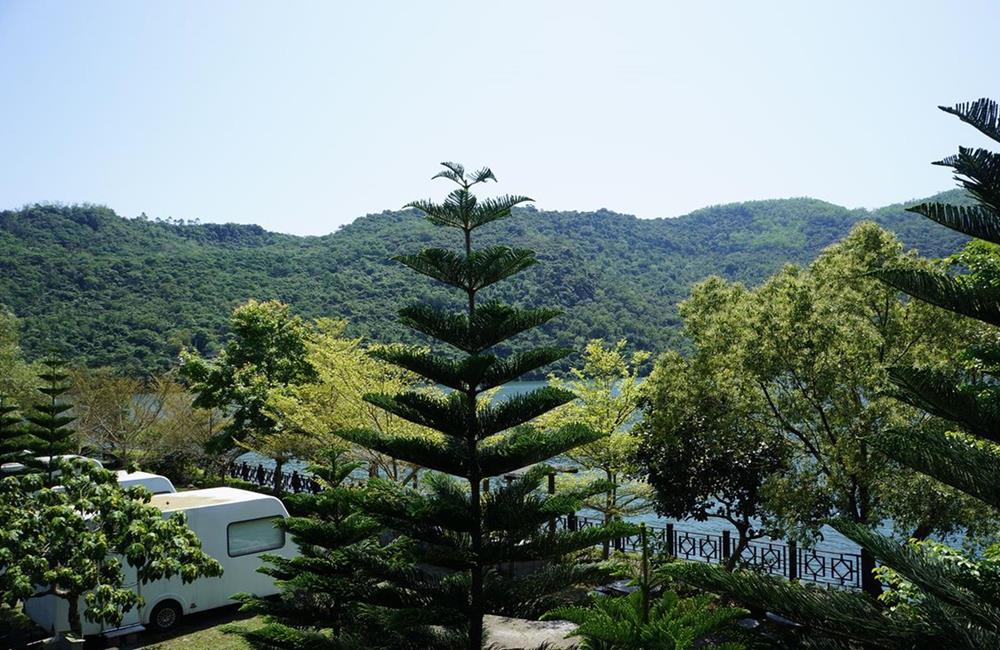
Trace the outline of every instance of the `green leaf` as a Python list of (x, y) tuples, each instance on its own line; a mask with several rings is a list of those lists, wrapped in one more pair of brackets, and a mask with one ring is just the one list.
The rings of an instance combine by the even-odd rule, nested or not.
[(426, 305), (413, 305), (400, 310), (400, 320), (402, 324), (429, 335), (465, 352), (477, 354), (520, 333), (545, 323), (561, 314), (561, 310), (544, 308), (532, 309), (521, 309), (492, 301), (478, 305), (471, 321), (465, 313), (454, 313)]
[(482, 477), (502, 475), (532, 464), (540, 462), (564, 453), (569, 450), (599, 439), (605, 435), (582, 424), (570, 424), (557, 429), (537, 430), (530, 427), (522, 427), (480, 445), (480, 468)]
[(535, 418), (576, 399), (576, 395), (569, 390), (546, 386), (508, 398), (481, 408), (478, 414), (478, 435), (480, 440), (526, 423)]
[(872, 272), (873, 276), (903, 292), (930, 304), (994, 325), (1000, 325), (1000, 289), (992, 288), (971, 287), (950, 276), (930, 271), (917, 269), (885, 269)]
[(995, 632), (1000, 630), (1000, 608), (994, 606), (995, 587), (991, 586), (982, 592), (976, 591), (974, 581), (968, 581), (962, 568), (946, 561), (919, 545), (901, 544), (859, 524), (842, 519), (835, 519), (829, 523), (834, 528), (870, 552), (881, 563), (889, 567), (938, 600), (956, 608), (978, 624)]
[(537, 263), (533, 251), (526, 249), (517, 249), (504, 246), (493, 246), (474, 251), (468, 257), (464, 254), (437, 248), (425, 249), (414, 255), (399, 255), (393, 259), (422, 274), (466, 291), (477, 291), (509, 277)]
[(1000, 216), (992, 209), (981, 206), (961, 206), (938, 203), (923, 203), (906, 209), (909, 211), (921, 215), (953, 230), (981, 239), (995, 243), (1000, 243)]
[(963, 121), (973, 126), (981, 132), (996, 141), (1000, 142), (1000, 112), (998, 112), (998, 104), (993, 100), (986, 98), (982, 98), (974, 101), (959, 103), (952, 107), (938, 106), (941, 110), (958, 117)]
[(363, 397), (366, 401), (415, 424), (428, 427), (454, 438), (463, 439), (467, 436), (467, 415), (469, 410), (464, 394), (455, 391), (443, 397), (420, 392), (405, 392), (396, 395), (368, 394)]
[[(929, 369), (901, 368), (890, 368), (889, 377), (897, 387), (893, 396), (929, 413), (955, 422), (971, 433), (996, 442), (1000, 442), (1000, 406), (991, 390), (992, 386), (975, 385), (967, 387), (960, 386), (962, 379), (954, 374), (946, 374)], [(986, 399), (979, 399), (978, 395), (983, 395)]]
[(568, 348), (545, 347), (514, 354), (507, 358), (491, 364), (486, 368), (480, 378), (478, 385), (480, 390), (487, 390), (504, 384), (574, 353), (574, 349)]
[(981, 500), (996, 508), (1000, 508), (1000, 450), (986, 442), (978, 442), (954, 433), (945, 433), (920, 429), (890, 429), (875, 437), (871, 443), (888, 456), (901, 463)]
[(510, 216), (512, 208), (522, 203), (534, 201), (527, 196), (505, 195), (500, 197), (487, 199), (481, 202), (473, 208), (470, 223), (474, 227), (478, 227), (494, 221), (502, 219)]
[(466, 459), (466, 447), (461, 441), (450, 438), (438, 441), (423, 437), (399, 436), (378, 432), (368, 429), (348, 429), (335, 432), (339, 437), (364, 447), (416, 465), (458, 476), (466, 476), (468, 471)]

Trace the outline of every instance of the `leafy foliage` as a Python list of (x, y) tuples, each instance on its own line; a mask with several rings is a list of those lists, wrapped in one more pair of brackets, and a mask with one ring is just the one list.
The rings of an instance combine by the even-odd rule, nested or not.
[[(209, 357), (224, 347), (230, 310), (250, 299), (285, 301), (306, 319), (334, 315), (351, 323), (348, 335), (382, 342), (419, 340), (391, 317), (404, 297), (433, 306), (451, 305), (451, 296), (439, 285), (414, 286), (392, 258), (422, 246), (444, 247), (448, 239), (431, 223), (414, 223), (411, 211), (371, 214), (324, 237), (298, 237), (267, 232), (258, 226), (123, 219), (105, 207), (40, 205), (0, 213), (0, 301), (24, 319), (23, 346), (30, 359), (55, 353), (74, 365), (118, 368), (133, 374), (149, 374), (170, 368), (184, 347)], [(788, 262), (807, 263), (824, 247), (843, 237), (858, 220), (871, 219), (897, 232), (907, 244), (930, 256), (954, 253), (964, 239), (958, 233), (940, 238), (929, 224), (908, 219), (899, 205), (874, 211), (850, 210), (808, 198), (718, 205), (676, 219), (642, 220), (604, 210), (593, 212), (543, 212), (519, 205), (482, 235), (483, 250), (508, 242), (515, 269), (518, 249), (536, 250), (538, 263), (518, 275), (518, 285), (494, 285), (493, 296), (508, 303), (515, 298), (530, 308), (551, 303), (567, 311), (559, 323), (525, 334), (524, 344), (536, 347), (542, 340), (581, 350), (590, 339), (629, 340), (639, 349), (660, 350), (681, 345), (677, 305), (692, 285), (710, 273), (754, 285)]]
[[(0, 479), (0, 524), (5, 533), (0, 539), (0, 594), (6, 606), (13, 607), (20, 601), (48, 594), (65, 599), (69, 605), (69, 620), (57, 624), (80, 635), (83, 615), (93, 621), (117, 625), (125, 612), (142, 602), (135, 589), (124, 587), (124, 562), (134, 569), (141, 583), (178, 575), (187, 583), (200, 576), (221, 576), (221, 565), (201, 551), (199, 538), (186, 526), (181, 512), (164, 519), (162, 511), (148, 505), (150, 494), (144, 488), (120, 489), (113, 474), (86, 460), (71, 461), (54, 461), (51, 465), (59, 471), (59, 487), (48, 486), (41, 472)], [(86, 607), (81, 613), (78, 604), (82, 596)]]
[(546, 613), (545, 619), (564, 619), (579, 625), (569, 636), (578, 636), (582, 638), (581, 648), (588, 650), (645, 650), (651, 648), (661, 648), (667, 650), (692, 650), (698, 647), (713, 647), (725, 650), (743, 650), (741, 644), (712, 638), (735, 620), (747, 614), (744, 609), (717, 606), (715, 597), (709, 594), (702, 594), (689, 598), (681, 598), (675, 591), (666, 591), (654, 598), (652, 590), (663, 581), (651, 569), (649, 542), (645, 525), (640, 525), (641, 552), (636, 569), (636, 590), (621, 599), (593, 593), (587, 606), (563, 606)]
[(55, 458), (76, 450), (77, 446), (74, 429), (68, 427), (76, 418), (68, 413), (73, 409), (71, 404), (62, 399), (70, 390), (69, 375), (61, 369), (55, 361), (48, 360), (38, 378), (44, 383), (36, 389), (44, 396), (37, 401), (25, 416), (28, 433), (38, 441), (38, 446), (31, 450), (46, 457), (48, 483), (52, 483), (56, 470)]
[[(636, 454), (640, 438), (631, 430), (638, 417), (641, 395), (639, 372), (650, 356), (648, 352), (625, 353), (627, 341), (623, 339), (612, 344), (599, 340), (590, 341), (584, 351), (583, 366), (571, 368), (568, 379), (550, 375), (548, 385), (575, 393), (577, 399), (553, 411), (540, 420), (542, 426), (557, 427), (572, 423), (581, 424), (606, 434), (601, 439), (569, 451), (566, 455), (584, 469), (598, 473), (609, 484), (610, 489), (586, 501), (586, 508), (601, 513), (605, 523), (615, 520), (623, 520), (649, 512), (649, 491), (647, 483), (628, 479), (637, 473)], [(589, 480), (589, 472), (580, 479)], [(606, 546), (603, 552), (606, 558), (609, 550)]]
[(715, 372), (704, 359), (687, 360), (675, 353), (665, 353), (658, 358), (652, 373), (644, 385), (645, 402), (644, 417), (639, 426), (639, 472), (655, 489), (655, 509), (662, 515), (679, 519), (688, 518), (703, 521), (711, 517), (726, 520), (738, 533), (737, 545), (730, 553), (729, 568), (736, 564), (750, 541), (773, 532), (764, 487), (768, 479), (787, 470), (790, 451), (781, 432), (761, 421), (754, 409), (761, 407), (758, 395), (748, 394), (724, 372)]
[[(667, 650), (691, 650), (709, 634), (747, 614), (744, 609), (714, 606), (714, 597), (707, 593), (682, 599), (676, 592), (667, 591), (654, 600), (648, 614), (648, 622), (641, 619), (641, 591), (634, 591), (626, 596), (618, 598), (599, 596), (592, 597), (589, 606), (564, 607), (552, 611), (547, 617), (567, 620), (580, 625), (571, 635), (582, 637), (581, 650), (646, 650), (652, 648)], [(739, 650), (744, 647), (737, 643), (712, 643), (710, 647), (726, 650)]]
[[(876, 573), (891, 589), (880, 597), (886, 608), (866, 595), (816, 591), (750, 574), (725, 574), (708, 567), (685, 566), (677, 569), (688, 581), (729, 594), (739, 600), (776, 611), (805, 625), (805, 635), (827, 647), (864, 648), (979, 648), (1000, 646), (1000, 575), (997, 571), (997, 548), (993, 545), (980, 557), (971, 558), (940, 544), (912, 541), (903, 545), (874, 531), (861, 522), (838, 518), (830, 523), (881, 564)], [(995, 329), (975, 327), (958, 342), (973, 346), (963, 354), (943, 342), (901, 359), (889, 375), (895, 397), (940, 418), (935, 426), (921, 426), (921, 422), (900, 423), (874, 430), (868, 442), (888, 457), (985, 502), (990, 516), (996, 516), (997, 498), (995, 409), (998, 350)], [(916, 298), (910, 304), (927, 302), (992, 325), (1000, 324), (1000, 308), (995, 298), (995, 264), (989, 260), (991, 245), (979, 242), (960, 255), (970, 273), (955, 276), (933, 267), (918, 268), (890, 259), (873, 275)], [(982, 150), (960, 149), (959, 154), (940, 163), (955, 169), (958, 179), (978, 202), (971, 210), (941, 204), (916, 206), (913, 211), (987, 241), (994, 241), (1000, 219), (996, 200), (1000, 193), (1000, 155)], [(999, 142), (996, 126), (997, 104), (987, 99), (946, 109)], [(943, 369), (935, 360), (943, 350), (951, 364)], [(951, 315), (939, 311), (935, 323), (942, 323)], [(944, 505), (952, 505), (960, 499), (953, 495)]]
[[(367, 344), (361, 339), (346, 336), (347, 322), (329, 319), (318, 319), (313, 325), (314, 332), (307, 342), (307, 362), (316, 370), (315, 380), (276, 388), (269, 394), (268, 407), (291, 431), (300, 432), (299, 458), (310, 458), (314, 451), (343, 445), (344, 441), (337, 435), (340, 430), (367, 428), (386, 434), (416, 437), (425, 437), (431, 433), (428, 429), (411, 423), (365, 400), (364, 395), (377, 392), (393, 394), (409, 390), (421, 390), (433, 395), (414, 372), (385, 362), (401, 353), (420, 354), (419, 350), (397, 345)], [(368, 465), (369, 475), (379, 475), (403, 482), (416, 480), (418, 467), (389, 456), (363, 448), (353, 448), (350, 453), (363, 460)]]
[[(877, 435), (896, 427), (934, 427), (923, 412), (889, 396), (891, 368), (909, 364), (944, 372), (962, 352), (964, 342), (977, 335), (978, 327), (916, 301), (902, 301), (894, 290), (866, 274), (882, 265), (930, 268), (905, 252), (894, 236), (871, 224), (862, 224), (843, 241), (827, 249), (806, 269), (787, 267), (754, 290), (712, 278), (697, 286), (682, 307), (686, 330), (695, 345), (694, 361), (706, 370), (709, 390), (741, 408), (749, 426), (765, 426), (782, 446), (789, 464), (766, 479), (764, 497), (778, 527), (797, 537), (811, 537), (824, 517), (839, 516), (870, 526), (891, 518), (905, 537), (951, 532), (955, 527), (974, 526), (988, 516), (979, 506), (890, 461), (870, 444)], [(923, 503), (906, 495), (919, 493), (926, 499)]]
[(383, 546), (378, 540), (383, 527), (359, 508), (364, 493), (344, 485), (351, 473), (361, 467), (361, 463), (344, 461), (343, 450), (333, 448), (321, 454), (324, 460), (310, 468), (325, 490), (315, 495), (292, 495), (286, 499), (294, 515), (280, 523), (298, 545), (301, 553), (293, 558), (270, 557), (262, 571), (274, 577), (281, 590), (279, 598), (260, 598), (250, 594), (239, 594), (244, 610), (265, 615), (267, 624), (254, 630), (232, 625), (227, 631), (241, 635), (254, 648), (270, 650), (308, 648), (339, 650), (353, 648), (420, 650), (431, 647), (447, 647), (461, 641), (444, 630), (436, 630), (421, 622), (421, 609), (430, 604), (416, 592), (390, 592), (378, 576), (405, 570), (410, 552), (401, 539)]
[(231, 421), (212, 445), (217, 450), (228, 449), (239, 443), (259, 446), (281, 431), (282, 426), (268, 409), (269, 394), (276, 389), (316, 378), (315, 370), (307, 360), (307, 342), (310, 332), (305, 322), (299, 317), (291, 314), (289, 306), (276, 301), (262, 302), (252, 300), (234, 309), (230, 323), (233, 335), (215, 360), (209, 360), (194, 351), (184, 353), (181, 373), (196, 394), (195, 406), (202, 408), (220, 408), (231, 412)]

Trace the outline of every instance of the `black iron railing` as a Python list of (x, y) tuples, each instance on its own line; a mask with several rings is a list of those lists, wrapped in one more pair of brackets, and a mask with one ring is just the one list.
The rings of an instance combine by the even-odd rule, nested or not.
[[(758, 539), (750, 541), (734, 563), (774, 575), (849, 589), (861, 589), (861, 554), (811, 548), (800, 548), (795, 541), (784, 542), (773, 540)], [(662, 524), (646, 524), (652, 539), (667, 554), (680, 559), (717, 564), (726, 564), (737, 549), (737, 541), (731, 531), (725, 529), (718, 534), (685, 529), (672, 523)], [(601, 524), (601, 519), (577, 515), (561, 519), (560, 525), (575, 530)], [(638, 551), (640, 542), (638, 534), (615, 540), (614, 548), (618, 550)]]
[(274, 467), (264, 467), (261, 463), (254, 466), (242, 461), (242, 463), (230, 463), (226, 469), (227, 476), (250, 483), (254, 485), (274, 489), (278, 487), (278, 491), (288, 493), (299, 493), (303, 492), (316, 493), (321, 492), (321, 486), (310, 476), (298, 473), (297, 471), (277, 473)]

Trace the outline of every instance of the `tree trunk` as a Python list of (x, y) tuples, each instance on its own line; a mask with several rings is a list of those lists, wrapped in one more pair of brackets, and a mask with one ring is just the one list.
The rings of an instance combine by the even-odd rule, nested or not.
[(726, 562), (726, 570), (730, 571), (734, 570), (742, 557), (743, 552), (748, 548), (749, 544), (748, 529), (749, 525), (735, 525), (738, 534), (737, 543)]
[(933, 526), (930, 522), (924, 521), (919, 524), (910, 536), (911, 538), (919, 540), (925, 540), (933, 531)]
[[(612, 501), (612, 493), (609, 489), (605, 496), (605, 510), (603, 518), (603, 523), (606, 527), (610, 523), (611, 519)], [(602, 559), (607, 560), (610, 555), (610, 540), (605, 540), (602, 544)], [(613, 474), (609, 468), (604, 468), (607, 480), (612, 481)]]
[(476, 403), (474, 392), (470, 397), (470, 402), (468, 450), (470, 462), (470, 503), (472, 510), (471, 548), (473, 557), (473, 565), (471, 569), (470, 609), (468, 626), (469, 650), (481, 650), (483, 639), (483, 568), (480, 557), (482, 549), (482, 528), (481, 479), (478, 466), (476, 419), (475, 407)]
[[(876, 561), (868, 549), (862, 547), (860, 555), (861, 585), (863, 592), (876, 597), (880, 596), (883, 592), (882, 583), (872, 574), (877, 565)], [(869, 525), (868, 518), (870, 510), (870, 493), (863, 483), (859, 483), (858, 492), (858, 504), (857, 521), (863, 525)]]
[(79, 609), (80, 594), (70, 594), (66, 596), (68, 604), (68, 620), (70, 628), (70, 632), (77, 638), (82, 638), (82, 622)]

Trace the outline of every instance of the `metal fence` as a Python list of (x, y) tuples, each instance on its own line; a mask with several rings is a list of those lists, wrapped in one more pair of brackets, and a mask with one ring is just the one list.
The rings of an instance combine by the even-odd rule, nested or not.
[[(751, 541), (738, 558), (737, 563), (774, 575), (848, 589), (861, 589), (861, 554), (799, 547), (794, 541), (787, 542), (759, 539)], [(664, 525), (646, 525), (652, 533), (651, 539), (667, 554), (680, 559), (725, 565), (737, 548), (737, 541), (729, 530), (724, 530), (719, 534), (689, 530), (669, 523)], [(279, 484), (283, 493), (320, 492), (322, 487), (309, 476), (294, 471), (276, 475), (274, 469), (242, 462), (229, 465), (227, 472), (228, 476), (263, 487), (273, 488)], [(558, 525), (572, 531), (602, 524), (601, 519), (577, 515), (570, 515), (558, 520)], [(639, 551), (639, 535), (632, 535), (615, 540), (612, 545), (618, 551)], [(554, 489), (554, 482), (550, 480), (550, 489)]]
[(245, 462), (229, 464), (226, 469), (226, 473), (229, 477), (244, 481), (260, 487), (266, 487), (272, 489), (279, 488), (279, 492), (294, 493), (304, 492), (315, 493), (321, 492), (321, 486), (311, 476), (300, 474), (296, 471), (276, 473), (276, 468), (267, 468), (260, 464), (253, 466)]
[[(773, 575), (848, 589), (861, 589), (861, 554), (809, 548), (800, 548), (796, 542), (758, 539), (749, 542), (736, 563)], [(681, 559), (716, 564), (724, 564), (731, 559), (737, 547), (737, 540), (730, 530), (723, 530), (720, 534), (690, 530), (668, 523), (663, 525), (647, 524), (651, 539), (668, 555)], [(559, 523), (572, 531), (601, 524), (601, 519), (571, 515)], [(618, 550), (638, 551), (640, 547), (639, 534), (615, 540), (614, 547)]]

